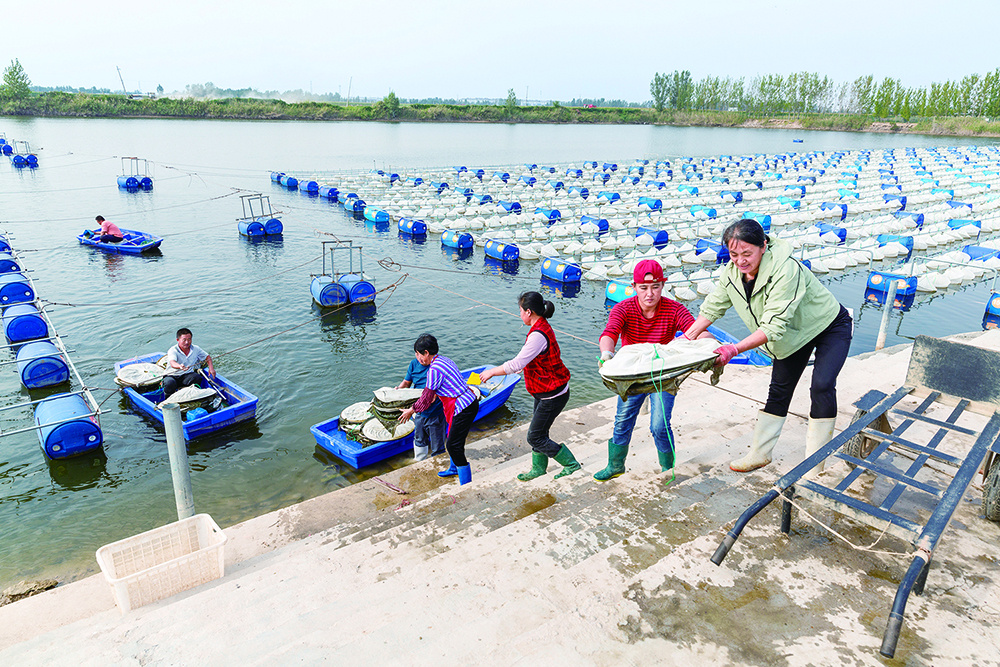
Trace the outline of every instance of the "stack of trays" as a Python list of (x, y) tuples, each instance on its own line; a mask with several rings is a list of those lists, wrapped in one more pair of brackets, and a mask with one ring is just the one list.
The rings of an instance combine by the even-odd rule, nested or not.
[[(609, 361), (603, 365), (600, 372), (605, 385), (623, 399), (635, 395), (664, 392), (676, 393), (681, 382), (694, 372), (712, 370), (717, 356), (713, 350), (719, 345), (715, 339), (705, 339), (694, 341), (679, 339), (667, 345), (651, 343), (642, 343), (625, 346)], [(722, 369), (721, 365), (713, 371), (712, 384), (716, 384)]]

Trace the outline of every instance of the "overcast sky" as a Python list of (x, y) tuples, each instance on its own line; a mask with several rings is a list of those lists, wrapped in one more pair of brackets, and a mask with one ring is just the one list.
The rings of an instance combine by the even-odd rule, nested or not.
[(906, 87), (992, 71), (1000, 65), (1000, 0), (975, 0), (888, 2), (881, 0), (706, 0), (635, 2), (627, 0), (427, 0), (280, 1), (276, 0), (152, 0), (119, 3), (89, 0), (24, 0), (4, 4), (0, 53), (4, 67), (17, 57), (34, 85), (121, 89), (117, 65), (128, 89), (182, 91), (187, 84), (213, 82), (217, 87), (324, 92), (380, 97), (392, 90), (400, 97), (505, 97), (509, 88), (533, 100), (595, 98), (647, 101), (653, 73), (688, 69), (695, 81), (707, 75), (751, 78), (758, 74), (810, 71), (829, 76), (839, 83), (867, 74), (899, 78)]

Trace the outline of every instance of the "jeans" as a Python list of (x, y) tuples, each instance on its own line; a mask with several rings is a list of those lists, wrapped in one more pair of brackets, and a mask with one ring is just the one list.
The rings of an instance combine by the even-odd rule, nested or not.
[(435, 402), (434, 406), (427, 411), (415, 413), (413, 417), (414, 425), (414, 446), (419, 447), (428, 447), (431, 454), (437, 454), (444, 450), (446, 424), (443, 412), (439, 402)]
[[(656, 448), (662, 452), (674, 452), (674, 440), (670, 422), (675, 396), (667, 392), (649, 394), (651, 401), (651, 409), (650, 428)], [(645, 393), (624, 399), (618, 398), (613, 437), (614, 445), (621, 447), (628, 447), (639, 411), (647, 396)]]
[(837, 417), (836, 380), (848, 354), (852, 337), (853, 320), (842, 305), (841, 311), (832, 323), (811, 341), (785, 359), (774, 360), (767, 401), (763, 412), (779, 417), (786, 416), (797, 383), (805, 369), (811, 354), (815, 349), (815, 359), (810, 390), (811, 398), (810, 418), (819, 419)]
[(549, 436), (549, 430), (555, 419), (568, 402), (569, 396), (568, 389), (565, 393), (548, 399), (542, 399), (535, 397), (533, 415), (527, 434), (527, 441), (534, 451), (541, 453), (550, 458), (554, 458), (561, 449), (562, 445), (552, 440)]
[(453, 415), (451, 426), (446, 444), (446, 448), (453, 464), (458, 467), (467, 466), (468, 462), (465, 454), (465, 442), (479, 409), (479, 398), (459, 413)]

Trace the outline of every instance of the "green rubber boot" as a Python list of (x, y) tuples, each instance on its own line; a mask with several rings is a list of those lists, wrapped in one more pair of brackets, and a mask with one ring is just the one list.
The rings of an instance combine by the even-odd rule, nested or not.
[(661, 472), (665, 472), (673, 468), (675, 464), (675, 457), (673, 451), (664, 452), (657, 449), (658, 458), (661, 468)]
[(609, 439), (608, 443), (609, 459), (607, 467), (594, 475), (594, 479), (601, 481), (606, 481), (625, 473), (625, 467), (624, 463), (628, 453), (628, 446), (621, 447), (614, 444), (613, 440)]
[(532, 467), (528, 472), (517, 475), (517, 479), (521, 481), (529, 481), (543, 475), (547, 471), (548, 458), (546, 455), (533, 451), (532, 454)]
[(561, 445), (560, 451), (556, 454), (555, 458), (556, 462), (562, 465), (563, 469), (553, 477), (556, 479), (566, 476), (580, 469), (581, 466), (572, 453), (565, 445)]

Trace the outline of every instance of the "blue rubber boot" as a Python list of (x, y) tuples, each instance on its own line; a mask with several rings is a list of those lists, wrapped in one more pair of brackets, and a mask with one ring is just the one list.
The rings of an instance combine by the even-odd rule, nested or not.
[(449, 477), (454, 476), (459, 474), (459, 471), (452, 460), (450, 467), (443, 471), (437, 473), (439, 477)]
[(459, 485), (464, 485), (470, 483), (472, 479), (471, 467), (470, 465), (466, 465), (457, 468), (457, 472), (459, 483)]

